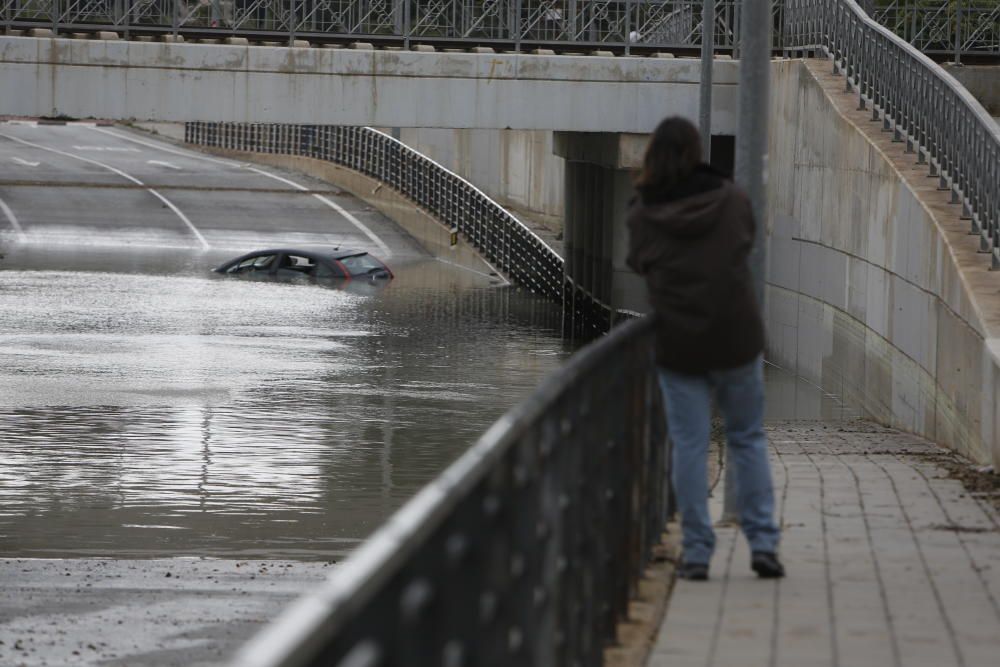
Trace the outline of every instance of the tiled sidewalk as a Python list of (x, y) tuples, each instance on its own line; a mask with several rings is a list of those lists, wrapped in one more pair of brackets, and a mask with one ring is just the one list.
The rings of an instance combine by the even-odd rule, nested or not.
[[(1000, 515), (988, 501), (966, 491), (960, 482), (949, 478), (941, 463), (953, 460), (949, 454), (916, 437), (857, 421), (853, 422), (779, 424), (771, 427), (772, 461), (779, 514), (784, 530), (781, 554), (789, 574), (784, 580), (758, 580), (749, 568), (749, 552), (744, 538), (733, 528), (720, 528), (709, 582), (678, 581), (648, 664), (652, 667), (771, 666), (985, 666), (1000, 665)], [(712, 499), (715, 517), (721, 510), (721, 487)]]

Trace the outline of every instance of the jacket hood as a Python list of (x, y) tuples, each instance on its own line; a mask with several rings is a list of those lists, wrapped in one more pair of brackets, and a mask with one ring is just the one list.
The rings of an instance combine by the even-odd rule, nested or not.
[(723, 181), (720, 187), (683, 198), (665, 202), (646, 204), (639, 201), (633, 210), (632, 217), (663, 230), (668, 236), (676, 238), (697, 238), (710, 233), (719, 222), (723, 212), (732, 198), (738, 196), (735, 188), (729, 181)]

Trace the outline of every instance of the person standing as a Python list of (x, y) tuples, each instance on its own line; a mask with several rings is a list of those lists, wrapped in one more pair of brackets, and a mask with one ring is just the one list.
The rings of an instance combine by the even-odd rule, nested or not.
[(763, 418), (763, 323), (747, 260), (753, 244), (755, 225), (748, 197), (718, 171), (701, 162), (701, 143), (697, 127), (681, 117), (662, 120), (652, 136), (636, 181), (637, 195), (630, 207), (627, 222), (630, 233), (628, 263), (646, 282), (655, 320), (655, 356), (673, 450), (672, 477), (683, 534), (683, 555), (677, 576), (694, 580), (706, 580), (716, 540), (708, 510), (707, 461), (713, 397), (725, 421), (728, 464), (734, 466), (741, 527), (752, 549), (751, 568), (763, 578), (784, 577), (784, 569), (776, 553), (781, 533), (774, 520), (774, 497)]

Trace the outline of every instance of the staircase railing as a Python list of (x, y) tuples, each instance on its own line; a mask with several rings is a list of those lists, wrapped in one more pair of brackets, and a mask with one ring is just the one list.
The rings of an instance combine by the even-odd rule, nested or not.
[(873, 120), (879, 120), (897, 141), (903, 142), (919, 164), (927, 164), (930, 175), (938, 178), (940, 189), (951, 191), (951, 203), (962, 205), (962, 217), (970, 222), (970, 232), (979, 235), (981, 252), (991, 253), (992, 269), (1000, 268), (1000, 148), (1000, 127), (966, 88), (925, 55), (888, 29), (874, 21), (852, 0), (786, 0), (784, 34), (788, 48), (821, 49), (832, 58), (838, 71), (843, 72), (850, 88), (858, 92), (861, 108), (871, 108)]

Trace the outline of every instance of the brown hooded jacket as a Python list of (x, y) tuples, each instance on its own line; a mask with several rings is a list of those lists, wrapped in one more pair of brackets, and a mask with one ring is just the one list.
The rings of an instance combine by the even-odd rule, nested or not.
[(704, 165), (674, 192), (656, 198), (645, 195), (636, 199), (629, 212), (630, 248), (627, 264), (645, 278), (656, 319), (656, 362), (666, 369), (685, 374), (697, 374), (736, 367), (750, 362), (762, 351), (764, 344), (763, 324), (747, 261), (753, 242), (755, 227), (749, 200), (739, 189)]

